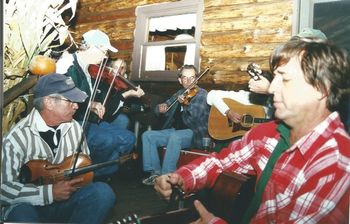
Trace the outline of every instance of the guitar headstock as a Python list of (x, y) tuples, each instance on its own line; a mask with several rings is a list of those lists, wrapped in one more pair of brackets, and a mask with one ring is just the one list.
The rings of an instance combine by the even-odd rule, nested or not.
[(247, 72), (251, 77), (251, 78), (255, 80), (255, 81), (260, 80), (260, 77), (259, 77), (262, 73), (262, 71), (260, 67), (260, 66), (255, 63), (250, 63), (247, 67)]

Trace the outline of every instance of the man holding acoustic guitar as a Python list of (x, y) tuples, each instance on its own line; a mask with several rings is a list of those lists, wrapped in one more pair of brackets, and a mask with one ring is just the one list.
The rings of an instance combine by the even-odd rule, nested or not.
[[(79, 167), (75, 165), (75, 155), (80, 151), (78, 164), (83, 157), (89, 164), (89, 150), (80, 124), (72, 118), (78, 107), (78, 102), (83, 102), (87, 97), (86, 93), (76, 88), (72, 79), (62, 74), (55, 73), (40, 77), (34, 91), (34, 108), (28, 116), (20, 121), (8, 134), (4, 139), (3, 144), (1, 175), (1, 205), (4, 206), (1, 213), (3, 221), (12, 222), (25, 222), (36, 223), (40, 222), (71, 223), (102, 223), (105, 217), (115, 202), (115, 195), (110, 186), (102, 182), (89, 183), (93, 177), (82, 175), (66, 178), (65, 173), (72, 173), (75, 167), (77, 172)], [(35, 164), (28, 173), (22, 168), (30, 163)], [(25, 179), (37, 179), (36, 184)]]
[[(350, 66), (349, 57), (346, 51), (334, 45), (330, 42), (316, 38), (301, 38), (292, 40), (275, 48), (270, 58), (270, 68), (274, 74), (274, 78), (269, 87), (269, 93), (273, 95), (276, 121), (264, 123), (253, 128), (240, 139), (232, 142), (227, 148), (223, 148), (219, 153), (214, 153), (204, 158), (200, 158), (180, 168), (175, 172), (158, 177), (155, 182), (155, 189), (165, 198), (169, 198), (174, 186), (181, 187), (187, 194), (205, 188), (211, 188), (220, 174), (224, 172), (235, 172), (240, 174), (253, 175), (257, 176), (256, 192), (247, 210), (242, 215), (241, 223), (348, 223), (349, 217), (350, 171), (350, 138), (346, 131), (338, 113), (340, 102), (349, 97), (350, 87)], [(208, 211), (199, 201), (195, 201), (195, 206), (201, 217), (193, 223), (227, 223)]]

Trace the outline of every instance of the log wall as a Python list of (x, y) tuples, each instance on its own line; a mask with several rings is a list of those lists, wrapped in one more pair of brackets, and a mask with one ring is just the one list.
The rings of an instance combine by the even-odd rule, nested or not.
[[(293, 0), (204, 0), (204, 6), (200, 52), (201, 64), (202, 69), (208, 66), (212, 66), (210, 74), (203, 77), (200, 83), (208, 89), (219, 88), (230, 89), (240, 88), (248, 82), (249, 78), (244, 70), (250, 62), (255, 62), (261, 64), (264, 69), (268, 69), (268, 58), (273, 48), (277, 45), (289, 39), (292, 31)], [(79, 0), (78, 12), (76, 19), (76, 23), (72, 28), (75, 33), (75, 37), (78, 41), (83, 33), (91, 29), (100, 29), (108, 34), (112, 44), (118, 48), (119, 52), (110, 56), (125, 59), (130, 66), (132, 61), (132, 57), (135, 23), (136, 19), (135, 14), (135, 8), (138, 6), (167, 2), (175, 2), (171, 0), (166, 1), (162, 0), (130, 0), (126, 1), (116, 0)], [(153, 89), (152, 85), (146, 84), (146, 88)]]

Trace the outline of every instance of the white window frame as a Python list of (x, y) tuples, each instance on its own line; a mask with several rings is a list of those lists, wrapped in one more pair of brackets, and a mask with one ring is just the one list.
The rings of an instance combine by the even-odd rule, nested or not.
[(299, 18), (298, 19), (298, 26), (293, 31), (294, 34), (296, 34), (302, 30), (302, 29), (307, 27), (312, 28), (313, 28), (314, 12), (314, 4), (320, 3), (335, 2), (339, 2), (344, 0), (296, 0), (297, 2), (297, 12), (301, 12), (298, 14), (297, 14)]
[[(315, 12), (314, 12), (316, 4), (329, 3), (341, 3), (343, 8), (346, 13), (349, 6), (350, 8), (350, 0), (294, 0), (297, 4), (296, 12), (300, 13), (295, 13), (297, 16), (296, 22), (293, 27), (293, 35), (299, 33), (302, 29), (307, 27), (312, 28), (319, 29), (326, 34), (327, 38), (341, 47), (347, 49), (350, 53), (350, 29), (347, 24), (347, 21), (349, 21), (349, 16), (345, 17), (338, 17), (334, 19), (338, 19), (340, 18), (343, 20), (340, 25), (332, 26), (327, 25), (322, 28), (323, 24), (314, 24)], [(333, 19), (332, 15), (334, 14), (338, 15), (335, 9), (332, 10), (332, 8), (330, 4), (327, 14), (328, 18), (330, 22), (335, 21), (331, 19)], [(340, 15), (345, 16), (343, 11)]]
[[(177, 71), (166, 70), (162, 71), (145, 71), (145, 62), (146, 48), (149, 46), (176, 46), (196, 43), (194, 64), (199, 70), (200, 60), (199, 55), (202, 18), (203, 10), (203, 0), (184, 0), (179, 2), (163, 3), (137, 7), (136, 10), (136, 23), (134, 43), (132, 58), (132, 70), (131, 79), (135, 81), (177, 81)], [(187, 14), (189, 13), (196, 13), (197, 15), (195, 33), (195, 38), (188, 40), (173, 40), (154, 42), (148, 42), (148, 22), (150, 17), (151, 18), (183, 14)]]

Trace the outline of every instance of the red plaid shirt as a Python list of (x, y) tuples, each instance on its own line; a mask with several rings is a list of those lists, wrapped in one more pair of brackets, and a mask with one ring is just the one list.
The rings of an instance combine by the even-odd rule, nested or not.
[[(256, 215), (252, 218), (251, 223), (348, 223), (349, 209), (350, 169), (350, 138), (346, 133), (337, 112), (334, 112), (311, 132), (299, 140), (282, 154), (276, 163), (263, 195), (261, 203)], [(280, 135), (276, 129), (278, 122), (270, 122), (258, 126), (247, 133), (242, 139), (232, 142), (227, 148), (223, 148), (220, 153), (214, 153), (207, 157), (202, 157), (176, 171), (184, 178), (184, 187), (186, 192), (196, 191), (205, 187), (212, 187), (219, 174), (224, 171), (229, 171), (246, 174), (255, 175), (259, 178), (272, 152), (279, 141)], [(212, 223), (225, 223), (221, 220), (217, 220)]]

